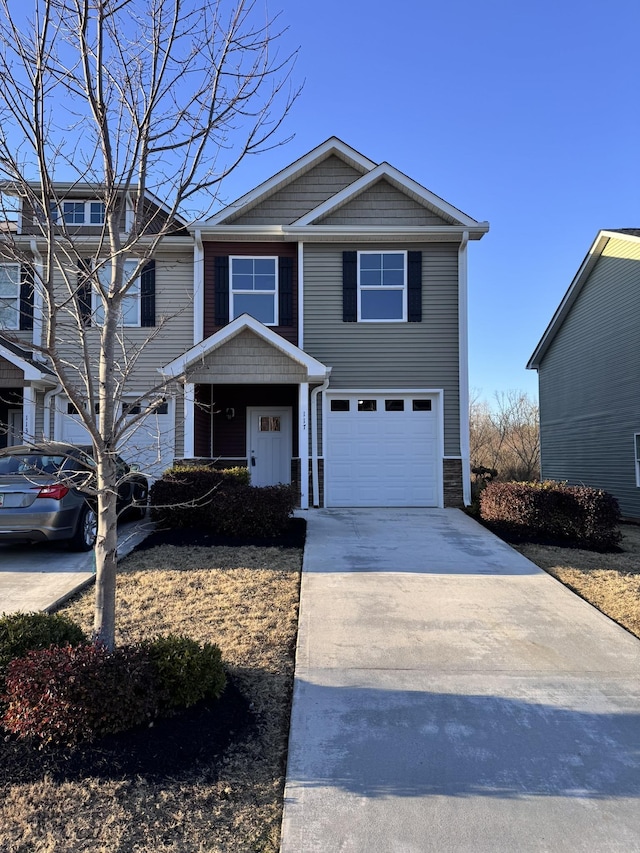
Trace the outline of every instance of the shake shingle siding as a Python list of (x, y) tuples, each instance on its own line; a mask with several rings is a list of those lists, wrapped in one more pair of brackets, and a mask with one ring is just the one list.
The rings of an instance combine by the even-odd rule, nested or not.
[(542, 462), (543, 477), (590, 485), (608, 490), (618, 497), (624, 515), (640, 518), (640, 490), (636, 485), (634, 457), (634, 432), (640, 432), (640, 395), (637, 390), (640, 373), (640, 244), (611, 239), (545, 354), (539, 369)]
[[(306, 244), (305, 250), (304, 290), (305, 310), (304, 349), (332, 369), (331, 388), (423, 388), (444, 389), (445, 413), (445, 454), (459, 455), (458, 334), (458, 244), (427, 244), (410, 246), (422, 251), (423, 282), (422, 287), (423, 320), (419, 323), (344, 323), (342, 317), (342, 252), (369, 248), (371, 246)], [(377, 250), (398, 250), (398, 246), (376, 246)]]

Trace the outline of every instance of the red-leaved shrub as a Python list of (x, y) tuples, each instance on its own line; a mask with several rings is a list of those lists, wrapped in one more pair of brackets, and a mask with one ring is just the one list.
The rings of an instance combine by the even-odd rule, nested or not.
[(551, 481), (538, 483), (490, 482), (480, 495), (480, 517), (498, 532), (520, 540), (550, 540), (588, 548), (605, 550), (615, 547), (621, 539), (619, 528), (621, 516), (617, 500), (606, 491), (585, 486), (572, 486)]
[(4, 728), (22, 737), (35, 737), (47, 742), (72, 744), (82, 740), (129, 729), (152, 718), (157, 710), (157, 679), (147, 651), (135, 646), (126, 646), (110, 651), (100, 645), (84, 645), (73, 647), (66, 645), (31, 652), (11, 662), (7, 669), (5, 701), (7, 705), (2, 721)]

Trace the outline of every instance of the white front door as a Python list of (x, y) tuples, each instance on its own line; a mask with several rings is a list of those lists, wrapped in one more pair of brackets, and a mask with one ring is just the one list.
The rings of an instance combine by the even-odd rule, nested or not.
[(247, 429), (248, 442), (247, 455), (252, 486), (265, 486), (291, 482), (292, 442), (291, 438), (292, 408), (278, 408), (255, 407), (247, 409)]

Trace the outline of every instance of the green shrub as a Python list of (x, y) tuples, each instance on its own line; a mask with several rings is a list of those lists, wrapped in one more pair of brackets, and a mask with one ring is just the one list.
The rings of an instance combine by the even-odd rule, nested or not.
[(206, 466), (177, 466), (164, 473), (162, 478), (154, 482), (150, 490), (151, 519), (172, 528), (181, 527), (210, 527), (213, 503), (222, 489), (233, 490), (248, 482), (248, 472), (246, 468), (238, 468), (219, 470)]
[(221, 652), (218, 646), (206, 642), (202, 647), (195, 641), (185, 636), (169, 635), (143, 643), (154, 667), (163, 711), (172, 709), (189, 707), (204, 698), (219, 698), (226, 684), (226, 679), (222, 662)]
[(32, 612), (28, 613), (4, 614), (0, 617), (0, 694), (2, 690), (2, 682), (8, 665), (13, 659), (22, 657), (29, 651), (46, 649), (52, 645), (60, 646), (65, 645), (77, 646), (88, 642), (88, 638), (79, 626), (67, 617), (60, 614), (50, 614), (42, 612)]
[(77, 647), (65, 646), (32, 651), (8, 664), (6, 681), (6, 709), (2, 719), (4, 728), (22, 738), (35, 737), (44, 742), (72, 744), (106, 734), (127, 730), (156, 716), (159, 704), (158, 685), (155, 670), (147, 652), (138, 646), (124, 646), (111, 651), (100, 645), (82, 645)]
[(233, 537), (265, 537), (276, 536), (285, 531), (296, 504), (296, 493), (294, 487), (287, 485), (253, 487), (247, 484), (245, 476), (246, 469), (230, 469), (226, 471), (216, 471), (209, 468), (174, 468), (153, 484), (150, 495), (151, 513), (153, 519), (170, 528), (187, 527), (202, 527), (216, 533)]
[(615, 547), (621, 539), (619, 527), (621, 517), (618, 502), (612, 495), (602, 490), (584, 486), (571, 486), (550, 481), (539, 483), (488, 483), (480, 496), (480, 517), (500, 533), (518, 539), (540, 539), (564, 542), (571, 545), (603, 550)]
[(225, 479), (233, 479), (242, 484), (249, 485), (250, 481), (249, 469), (245, 466), (236, 466), (229, 468), (217, 468), (214, 463), (209, 465), (184, 463), (174, 465), (165, 471), (163, 476), (168, 477), (176, 477), (185, 473), (190, 474), (197, 472), (213, 473), (217, 475), (221, 475)]
[(234, 490), (221, 490), (214, 503), (214, 513), (211, 520), (212, 527), (218, 533), (234, 537), (265, 537), (278, 536), (285, 531), (296, 504), (296, 491), (290, 484), (261, 487), (241, 486)]

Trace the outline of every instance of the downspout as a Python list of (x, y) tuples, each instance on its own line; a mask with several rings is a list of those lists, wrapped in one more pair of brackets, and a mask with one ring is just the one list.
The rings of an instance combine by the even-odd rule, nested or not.
[(298, 280), (298, 345), (300, 349), (304, 349), (304, 245), (303, 241), (298, 241), (297, 252)]
[(34, 293), (32, 342), (34, 346), (34, 359), (41, 362), (46, 361), (39, 349), (42, 345), (43, 329), (43, 310), (42, 287), (37, 282), (41, 283), (43, 278), (43, 259), (37, 247), (36, 238), (30, 239), (30, 247), (34, 260), (35, 271), (34, 280)]
[(330, 366), (327, 370), (326, 377), (322, 384), (313, 389), (311, 393), (311, 434), (312, 456), (312, 485), (313, 507), (318, 509), (319, 505), (319, 485), (318, 462), (318, 426), (317, 421), (318, 409), (317, 400), (319, 393), (326, 391), (329, 385), (331, 369)]
[(462, 470), (463, 502), (466, 507), (471, 504), (470, 462), (469, 415), (469, 375), (468, 352), (468, 298), (467, 275), (467, 249), (469, 238), (469, 232), (464, 230), (459, 249), (458, 268), (458, 302), (459, 324), (459, 381), (460, 403), (460, 450)]
[(204, 254), (201, 230), (197, 229), (194, 235), (194, 304), (193, 327), (193, 345), (199, 343), (204, 337), (204, 273), (203, 266)]
[(49, 440), (51, 437), (51, 399), (63, 391), (62, 385), (58, 384), (55, 388), (45, 393), (43, 404), (44, 413), (43, 436), (45, 440)]

